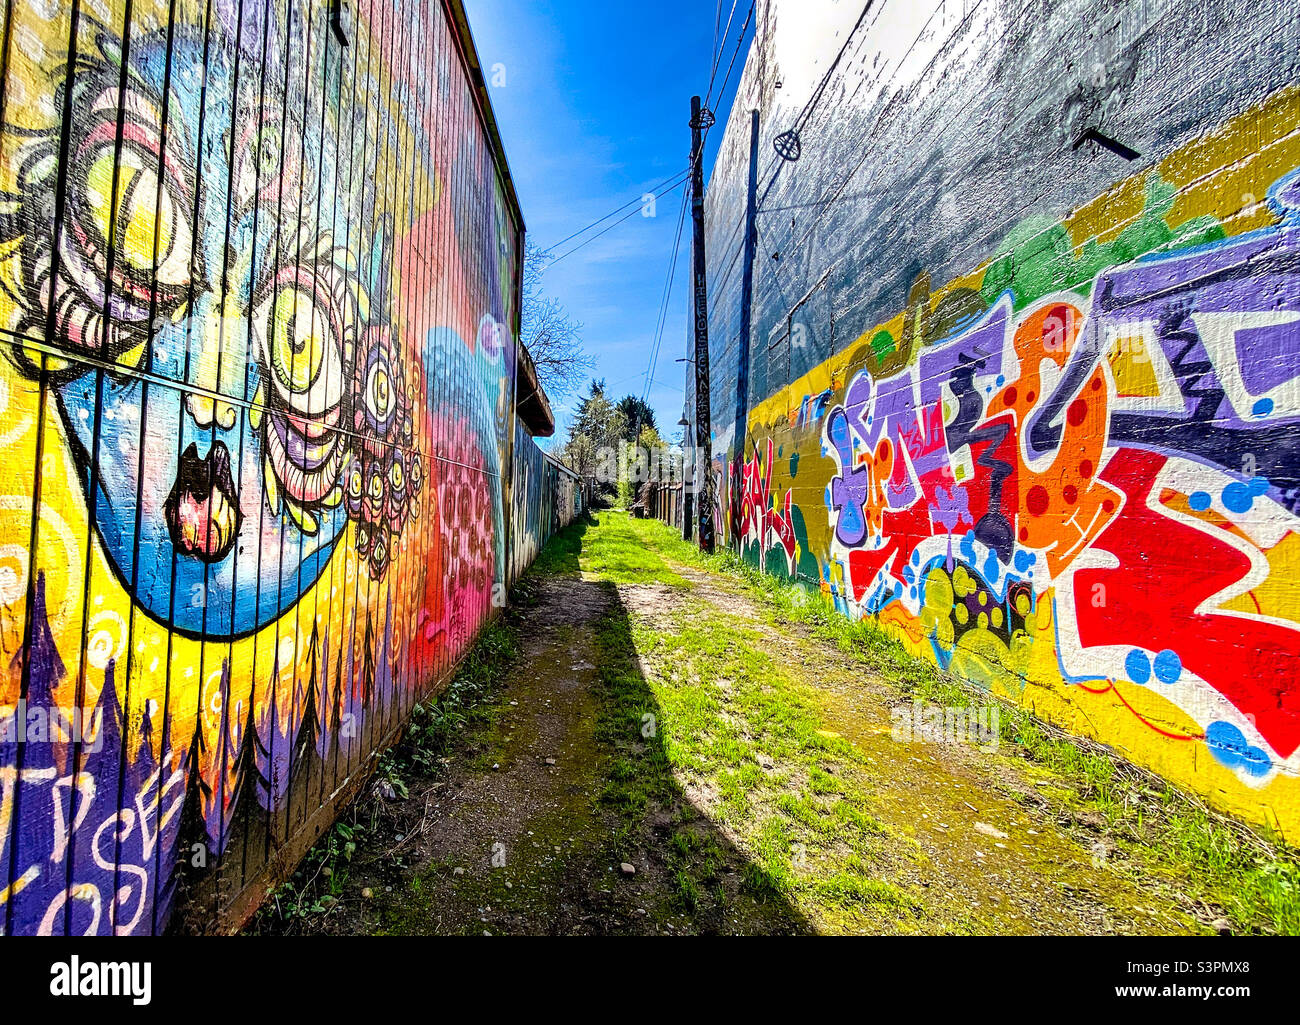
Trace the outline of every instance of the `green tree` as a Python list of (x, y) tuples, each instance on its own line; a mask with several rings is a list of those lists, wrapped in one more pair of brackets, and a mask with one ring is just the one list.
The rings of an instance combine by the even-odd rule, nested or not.
[(571, 435), (565, 444), (557, 451), (556, 456), (562, 463), (584, 478), (594, 477), (596, 468), (596, 447), (592, 439), (585, 435)]
[(673, 450), (653, 426), (645, 426), (641, 430), (635, 445), (624, 442), (620, 451), (618, 499), (620, 505), (627, 507), (640, 498), (645, 488), (653, 482), (680, 480), (680, 453)]
[(626, 439), (628, 428), (625, 414), (605, 397), (605, 381), (592, 379), (588, 395), (581, 399), (569, 427), (568, 439), (560, 456), (561, 460), (581, 475), (594, 481), (599, 492), (608, 495), (615, 494), (619, 479), (620, 443)]
[(623, 413), (626, 419), (627, 427), (625, 434), (626, 440), (632, 441), (638, 437), (638, 431), (646, 427), (655, 428), (656, 424), (654, 410), (643, 400), (637, 396), (628, 394), (617, 403), (617, 409)]

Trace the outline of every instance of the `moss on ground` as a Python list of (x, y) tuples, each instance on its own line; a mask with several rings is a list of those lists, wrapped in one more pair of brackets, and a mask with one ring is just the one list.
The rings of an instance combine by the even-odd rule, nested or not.
[[(1095, 744), (1075, 741), (1017, 709), (1003, 706), (997, 752), (898, 743), (889, 735), (890, 707), (913, 699), (953, 708), (989, 704), (990, 697), (915, 657), (870, 623), (851, 623), (805, 589), (760, 573), (728, 553), (706, 558), (664, 525), (609, 511), (554, 538), (513, 596), (514, 609), (484, 633), (446, 692), (418, 709), (403, 743), (382, 761), (378, 782), (388, 794), (359, 801), (269, 903), (254, 928), (266, 932), (498, 933), (1107, 932), (1300, 932), (1295, 852), (1204, 807)], [(490, 854), (501, 836), (509, 850), (501, 865)]]

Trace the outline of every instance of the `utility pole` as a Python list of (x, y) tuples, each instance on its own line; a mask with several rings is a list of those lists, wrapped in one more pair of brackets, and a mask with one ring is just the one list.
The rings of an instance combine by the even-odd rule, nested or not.
[(735, 428), (733, 434), (733, 451), (730, 504), (732, 540), (739, 554), (742, 544), (740, 529), (744, 467), (747, 443), (748, 388), (752, 326), (754, 270), (757, 236), (756, 225), (759, 140), (759, 112), (754, 109), (751, 113), (751, 137), (745, 235), (744, 239), (741, 304), (741, 319), (736, 394)]
[(693, 437), (691, 426), (684, 411), (680, 424), (683, 428), (683, 475), (682, 498), (682, 517), (681, 526), (683, 540), (690, 542), (694, 537), (693, 476), (692, 457)]
[(694, 96), (691, 103), (692, 115), (690, 125), (692, 133), (691, 165), (693, 198), (692, 203), (694, 241), (693, 260), (694, 282), (694, 315), (696, 414), (696, 439), (698, 457), (695, 467), (697, 512), (699, 520), (699, 547), (705, 554), (713, 554), (715, 547), (714, 499), (711, 442), (710, 376), (708, 337), (707, 273), (704, 229), (704, 189), (702, 131), (714, 123), (712, 112), (703, 109), (700, 97)]

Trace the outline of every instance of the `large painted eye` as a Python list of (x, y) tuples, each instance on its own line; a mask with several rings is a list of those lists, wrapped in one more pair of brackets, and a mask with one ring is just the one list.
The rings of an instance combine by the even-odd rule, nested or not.
[(334, 343), (327, 317), (317, 308), (313, 296), (295, 288), (286, 288), (277, 292), (274, 303), (270, 350), (272, 355), (272, 364), (279, 378), (292, 393), (305, 393), (312, 387), (323, 367), (326, 351)]
[(111, 261), (113, 284), (126, 300), (148, 305), (150, 288), (157, 288), (157, 302), (166, 309), (180, 304), (190, 283), (193, 246), (189, 207), (179, 185), (165, 170), (160, 178), (158, 156), (138, 146), (124, 144), (120, 151), (109, 145), (97, 147), (82, 166), (82, 177), (74, 183), (75, 231), (90, 269), (106, 277)]
[(261, 123), (255, 120), (245, 124), (235, 139), (233, 158), (234, 166), (234, 190), (239, 210), (249, 210), (256, 199), (265, 211), (274, 211), (279, 196), (291, 190), (298, 177), (298, 155), (293, 144), (286, 145), (285, 137), (286, 125), (274, 112), (264, 110)]
[(378, 361), (369, 370), (366, 386), (366, 401), (373, 416), (380, 422), (385, 422), (392, 413), (396, 400), (391, 369), (385, 361)]
[(406, 378), (391, 334), (385, 326), (368, 328), (359, 340), (354, 364), (352, 389), (356, 430), (372, 440), (382, 439), (397, 444), (402, 443), (401, 428), (410, 418), (405, 414), (409, 406)]
[(342, 398), (344, 386), (344, 353), (348, 324), (345, 305), (341, 304), (311, 268), (288, 268), (264, 294), (254, 311), (254, 328), (259, 338), (262, 356), (279, 397), (291, 411), (304, 416), (321, 416), (333, 410)]
[[(192, 298), (194, 266), (201, 265), (201, 254), (195, 252), (192, 224), (193, 206), (192, 162), (178, 153), (184, 139), (178, 132), (163, 138), (157, 105), (138, 89), (121, 90), (115, 74), (110, 83), (89, 72), (77, 75), (72, 85), (77, 122), (65, 165), (67, 207), (59, 240), (61, 260), (48, 305), (57, 312), (60, 344), (99, 351), (116, 361), (130, 354), (129, 364), (141, 358), (143, 337), (152, 319), (172, 316)], [(43, 261), (43, 255), (34, 250), (26, 255), (33, 265)], [(38, 240), (32, 235), (28, 247), (34, 248)]]

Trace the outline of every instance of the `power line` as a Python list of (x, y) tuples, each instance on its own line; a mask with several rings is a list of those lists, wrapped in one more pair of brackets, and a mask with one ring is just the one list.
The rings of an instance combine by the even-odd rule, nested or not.
[[(647, 401), (651, 383), (659, 383), (654, 378), (674, 286), (687, 205), (684, 201), (680, 208), (673, 248), (657, 321), (654, 340), (641, 396), (642, 404)], [(714, 56), (704, 107), (710, 109), (716, 77), (735, 16), (738, 0), (733, 0), (725, 29), (719, 34), (722, 0), (718, 0), (715, 18)], [(756, 7), (756, 0), (752, 0), (734, 47), (718, 96), (719, 101), (724, 95)], [(705, 128), (698, 151), (692, 153), (690, 164), (684, 175), (677, 175), (660, 184), (669, 187), (657, 194), (656, 199), (674, 191), (688, 181), (694, 172), (697, 161), (701, 162), (708, 132)], [(645, 201), (643, 197), (623, 206), (544, 251), (549, 253), (638, 203)], [(635, 214), (633, 210), (608, 227), (553, 260), (552, 264), (560, 261), (599, 238)]]
[[(726, 89), (737, 58), (756, 7), (756, 0), (752, 0), (749, 10), (736, 42), (728, 68), (718, 95), (719, 102), (725, 95)], [(712, 97), (712, 78), (707, 96)], [(716, 66), (713, 73), (716, 77)], [(706, 99), (705, 107), (709, 105)], [(733, 14), (734, 12), (734, 0), (733, 1)]]
[[(828, 67), (817, 87), (806, 102), (789, 131), (797, 135), (803, 128), (809, 115), (823, 96), (832, 74), (844, 56), (853, 38), (861, 27), (867, 16), (875, 5), (874, 0), (865, 0), (864, 6), (857, 21), (846, 37), (835, 59)], [(771, 158), (761, 177), (767, 178), (770, 171), (782, 161), (782, 157), (775, 153)], [(764, 195), (776, 179), (774, 174), (764, 191)]]
[[(551, 253), (568, 242), (582, 235), (629, 208), (644, 202), (644, 195), (628, 202), (542, 251), (544, 253)], [(674, 182), (684, 174), (689, 174), (689, 168), (684, 172), (680, 171), (652, 188), (651, 192), (657, 194), (659, 189)]]
[(846, 52), (854, 36), (865, 20), (874, 5), (874, 0), (866, 0), (862, 11), (857, 21), (846, 37), (835, 59), (828, 67), (817, 87), (806, 103), (795, 123), (794, 130), (798, 131), (803, 125), (805, 117), (820, 100), (833, 74)]
[[(719, 38), (718, 27), (721, 22), (721, 8), (722, 0), (718, 0), (717, 15), (715, 22), (715, 51), (709, 86), (704, 104), (708, 109), (726, 41), (733, 23), (738, 0), (733, 0), (726, 26)], [(628, 202), (542, 251), (549, 254), (562, 246), (632, 207), (644, 202), (644, 195)], [(750, 7), (736, 43), (718, 99), (723, 96), (745, 35), (755, 10), (757, 0), (751, 0)], [(679, 172), (655, 186), (651, 191), (656, 194), (656, 198), (674, 190), (679, 179), (684, 175), (688, 177), (694, 169), (694, 155), (690, 166), (683, 172)], [(670, 185), (674, 185), (665, 192), (658, 191)]]
[(671, 301), (672, 291), (675, 284), (677, 262), (679, 257), (687, 204), (684, 200), (680, 208), (672, 255), (656, 331), (656, 340), (652, 350), (650, 364), (648, 368), (646, 385), (643, 391), (643, 398), (648, 395), (649, 383), (657, 369), (657, 362), (661, 347)]
[[(601, 231), (579, 243), (559, 256), (550, 261), (548, 268), (570, 256), (594, 242), (601, 237), (639, 213), (641, 209), (637, 208), (632, 210), (616, 221)], [(689, 179), (689, 172), (684, 176), (679, 178), (671, 186), (653, 194), (656, 200), (664, 197), (682, 187)], [(644, 204), (645, 198), (644, 196), (634, 202), (638, 204)]]
[[(687, 205), (684, 201), (680, 209), (675, 239), (649, 363), (646, 373), (641, 399), (643, 404), (647, 401), (651, 383), (658, 383), (654, 376), (661, 347), (675, 280)], [(725, 29), (719, 38), (717, 27), (720, 22), (721, 4), (719, 0), (715, 25), (715, 52), (704, 108), (710, 110), (716, 78), (739, 0), (733, 0)], [(724, 95), (756, 6), (756, 0), (751, 0), (744, 24), (741, 28), (718, 97), (720, 101)], [(697, 162), (702, 161), (709, 128), (704, 128), (698, 149), (692, 153), (687, 178), (694, 174)]]
[(719, 48), (718, 42), (721, 29), (721, 11), (723, 0), (717, 0), (715, 16), (715, 28), (713, 42), (710, 53), (711, 55), (712, 66), (716, 68)]
[(656, 327), (656, 332), (642, 393), (642, 402), (647, 401), (650, 385), (655, 373), (672, 294), (684, 225), (687, 204), (684, 200), (680, 208), (673, 249)]
[[(687, 204), (684, 200), (680, 207), (673, 248), (656, 326), (656, 330), (642, 392), (641, 400), (644, 404), (648, 398), (650, 384), (653, 380), (667, 319), (675, 277), (684, 225)], [(687, 181), (694, 174), (696, 163), (702, 159), (704, 143), (702, 138), (700, 147), (693, 152), (686, 175)]]
[[(673, 249), (656, 327), (656, 331), (642, 392), (642, 403), (647, 402), (651, 383), (655, 374), (672, 295), (684, 226), (687, 203), (684, 201), (680, 208)], [(692, 154), (689, 174), (693, 174), (696, 162), (702, 159), (703, 141), (700, 148)]]
[[(864, 148), (850, 171), (834, 189), (820, 194), (815, 204), (807, 204), (818, 207), (807, 230), (793, 246), (791, 252), (798, 252), (809, 239), (831, 207), (843, 198), (843, 192), (854, 178), (872, 151), (870, 146)], [(875, 81), (879, 81), (887, 72), (887, 65)], [(922, 33), (928, 27), (928, 23), (920, 29)]]
[[(715, 23), (715, 50), (711, 73), (704, 106), (708, 107), (711, 99), (714, 84), (727, 38), (731, 29), (738, 0), (733, 0), (726, 26), (719, 39), (717, 27)], [(721, 0), (719, 0), (718, 13), (720, 23)], [(743, 39), (744, 32), (742, 29), (741, 38)], [(753, 8), (751, 3), (751, 16)]]

